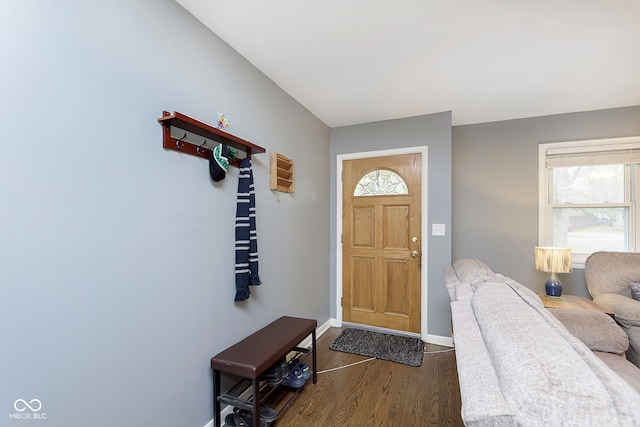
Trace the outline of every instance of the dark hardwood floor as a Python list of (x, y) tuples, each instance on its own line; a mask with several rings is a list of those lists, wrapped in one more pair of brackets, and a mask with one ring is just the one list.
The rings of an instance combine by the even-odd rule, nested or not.
[[(272, 425), (276, 427), (294, 426), (299, 427), (315, 426), (324, 427), (342, 426), (353, 427), (398, 426), (406, 427), (431, 426), (463, 426), (460, 413), (461, 404), (454, 350), (425, 355), (420, 368), (382, 360), (375, 360), (338, 370), (318, 374), (318, 380), (315, 385), (310, 381), (300, 390), (289, 406)], [(368, 359), (361, 356), (329, 350), (329, 346), (343, 329), (332, 328), (319, 337), (317, 343), (318, 372)], [(446, 347), (427, 344), (424, 351), (452, 350)]]

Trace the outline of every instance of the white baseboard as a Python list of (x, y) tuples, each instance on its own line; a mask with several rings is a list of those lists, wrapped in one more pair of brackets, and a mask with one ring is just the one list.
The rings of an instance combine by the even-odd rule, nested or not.
[(337, 322), (336, 319), (329, 318), (324, 324), (320, 325), (317, 329), (317, 337), (319, 337), (323, 335), (328, 329), (332, 327), (336, 327)]
[[(226, 426), (225, 419), (227, 415), (233, 412), (233, 408), (231, 405), (227, 405), (221, 412), (221, 426), (224, 427)], [(214, 422), (213, 418), (203, 427), (214, 427)]]
[(444, 346), (450, 347), (454, 347), (453, 339), (450, 337), (446, 337), (428, 334), (426, 338), (426, 342), (429, 343)]
[[(331, 318), (324, 323), (316, 328), (316, 339), (323, 335), (330, 327), (334, 326)], [(312, 338), (313, 337), (309, 336), (303, 340), (300, 344), (300, 347), (306, 348), (310, 348), (312, 343)]]
[[(328, 329), (335, 326), (335, 319), (329, 319), (323, 324), (316, 328), (316, 338), (318, 338), (324, 334)], [(231, 405), (227, 405), (221, 412), (222, 427), (226, 426), (225, 425), (224, 420), (228, 414), (233, 413), (233, 408)], [(310, 348), (312, 344), (312, 337), (308, 337), (300, 343), (300, 347), (306, 348)], [(203, 427), (214, 427), (214, 420), (212, 419)]]

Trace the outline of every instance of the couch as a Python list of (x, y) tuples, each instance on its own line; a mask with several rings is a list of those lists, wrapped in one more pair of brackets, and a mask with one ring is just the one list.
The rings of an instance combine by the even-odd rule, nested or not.
[(633, 299), (630, 283), (640, 283), (640, 253), (604, 252), (592, 253), (585, 262), (585, 278), (589, 292), (596, 303), (608, 309), (614, 313), (616, 321), (628, 335), (630, 341), (630, 345), (626, 355), (631, 362), (640, 368), (640, 301)]
[(564, 425), (587, 426), (640, 426), (640, 370), (622, 356), (628, 345), (626, 335), (607, 314), (591, 310), (572, 310), (573, 314), (561, 313), (566, 318), (561, 321), (549, 310), (544, 308), (540, 298), (528, 288), (512, 279), (493, 272), (487, 265), (476, 259), (460, 259), (444, 271), (446, 285), (451, 301), (452, 327), (462, 402), (462, 418), (466, 426), (553, 426)]

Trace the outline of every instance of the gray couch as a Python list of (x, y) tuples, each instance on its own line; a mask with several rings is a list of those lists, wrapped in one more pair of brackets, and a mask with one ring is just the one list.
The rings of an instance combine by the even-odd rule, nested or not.
[(627, 358), (640, 368), (640, 301), (635, 300), (631, 297), (630, 282), (640, 282), (640, 253), (604, 252), (596, 252), (587, 258), (585, 265), (585, 279), (590, 293), (596, 303), (612, 311), (615, 315), (616, 320), (629, 337), (630, 345), (627, 354)]
[(569, 316), (565, 311), (557, 314), (565, 319), (560, 320), (544, 307), (539, 297), (528, 288), (509, 278), (495, 273), (481, 261), (473, 259), (461, 259), (443, 272), (451, 301), (452, 323), (462, 403), (462, 417), (466, 426), (553, 426), (564, 425), (587, 426), (640, 426), (640, 370), (622, 356), (629, 344), (626, 335), (606, 314), (590, 310), (578, 310)]

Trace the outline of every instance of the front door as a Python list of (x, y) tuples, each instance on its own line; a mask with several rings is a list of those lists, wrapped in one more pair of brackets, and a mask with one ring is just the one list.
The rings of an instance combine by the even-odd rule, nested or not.
[(343, 161), (343, 214), (342, 223), (343, 283), (342, 306), (344, 321), (420, 334), (421, 300), (421, 153)]

